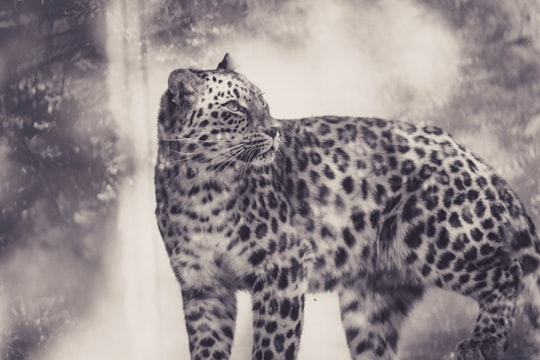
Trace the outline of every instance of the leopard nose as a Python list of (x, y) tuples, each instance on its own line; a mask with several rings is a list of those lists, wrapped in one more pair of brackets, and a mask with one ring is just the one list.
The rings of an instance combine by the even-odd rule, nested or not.
[(269, 128), (264, 130), (264, 133), (268, 135), (274, 139), (279, 133), (279, 131), (277, 127), (271, 127)]

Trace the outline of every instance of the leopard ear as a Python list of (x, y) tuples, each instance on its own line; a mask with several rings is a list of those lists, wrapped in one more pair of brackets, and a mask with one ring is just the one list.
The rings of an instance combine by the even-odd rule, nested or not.
[(203, 82), (202, 78), (192, 70), (184, 69), (178, 69), (171, 72), (168, 79), (168, 90), (171, 97), (171, 101), (177, 105), (181, 105), (190, 104), (194, 102), (198, 92), (198, 88)]
[(224, 56), (224, 57), (220, 63), (218, 65), (216, 70), (233, 70), (232, 67), (232, 63), (230, 55), (227, 52)]

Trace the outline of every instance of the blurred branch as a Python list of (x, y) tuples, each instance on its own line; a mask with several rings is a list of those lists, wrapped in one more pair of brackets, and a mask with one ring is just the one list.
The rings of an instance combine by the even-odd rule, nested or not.
[(77, 53), (83, 51), (88, 51), (96, 46), (96, 41), (92, 37), (92, 32), (99, 14), (104, 13), (106, 1), (48, 0), (41, 1), (18, 1), (4, 2), (0, 8), (0, 50), (5, 56), (2, 66), (9, 71), (0, 72), (0, 85), (5, 86), (14, 83), (40, 69), (56, 61), (70, 62)]

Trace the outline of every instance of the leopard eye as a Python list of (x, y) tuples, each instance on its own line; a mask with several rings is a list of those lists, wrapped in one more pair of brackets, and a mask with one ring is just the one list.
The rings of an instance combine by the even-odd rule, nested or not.
[(230, 111), (236, 112), (241, 111), (241, 107), (240, 106), (236, 100), (230, 100), (232, 101), (228, 101), (225, 105)]

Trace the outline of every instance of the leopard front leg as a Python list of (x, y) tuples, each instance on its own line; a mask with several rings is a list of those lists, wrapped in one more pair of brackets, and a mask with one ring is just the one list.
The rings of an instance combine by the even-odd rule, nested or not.
[(224, 360), (229, 359), (232, 347), (237, 309), (235, 292), (233, 287), (229, 287), (207, 276), (200, 263), (174, 262), (172, 258), (173, 268), (181, 287), (185, 320), (189, 341), (191, 360), (201, 360), (205, 359)]
[(257, 360), (295, 360), (298, 349), (303, 325), (304, 295), (307, 286), (301, 276), (289, 267), (276, 267), (271, 272), (257, 275), (253, 274), (249, 276), (251, 285), (251, 291), (253, 302), (253, 317), (254, 339), (252, 359)]

